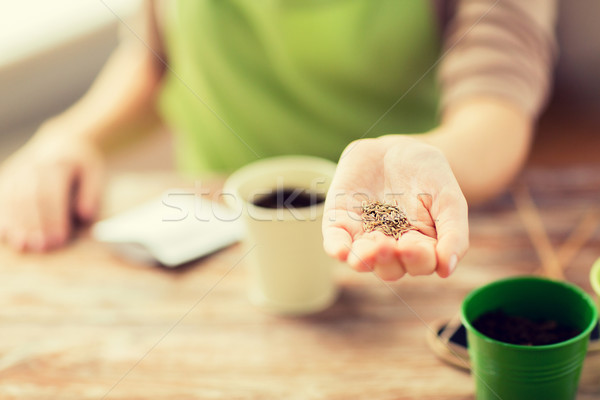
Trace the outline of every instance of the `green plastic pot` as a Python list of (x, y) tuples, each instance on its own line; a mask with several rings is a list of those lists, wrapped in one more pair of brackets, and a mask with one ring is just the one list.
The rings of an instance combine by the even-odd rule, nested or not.
[[(462, 321), (467, 330), (468, 347), (472, 371), (476, 385), (476, 399), (481, 400), (530, 400), (534, 399), (555, 400), (575, 399), (579, 379), (589, 340), (590, 334), (596, 323), (598, 315), (594, 302), (588, 294), (572, 284), (535, 277), (517, 277), (494, 282), (473, 291), (463, 301), (461, 313)], [(550, 319), (573, 327), (581, 331), (579, 335), (566, 341), (550, 345), (534, 346), (514, 345), (498, 341), (485, 336), (473, 327), (472, 322), (484, 313), (499, 309), (510, 315), (516, 315), (533, 319)]]

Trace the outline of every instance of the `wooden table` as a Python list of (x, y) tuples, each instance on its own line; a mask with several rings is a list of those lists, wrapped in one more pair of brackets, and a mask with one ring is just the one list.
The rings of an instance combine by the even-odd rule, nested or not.
[[(456, 399), (473, 399), (474, 384), (469, 374), (440, 362), (426, 345), (425, 335), (434, 320), (455, 315), (464, 296), (473, 288), (503, 277), (537, 272), (542, 263), (535, 249), (540, 247), (544, 264), (559, 262), (566, 270), (567, 279), (591, 291), (587, 276), (593, 260), (600, 255), (600, 232), (597, 215), (590, 211), (599, 206), (600, 178), (597, 166), (572, 169), (526, 171), (513, 192), (471, 212), (471, 249), (455, 275), (446, 280), (435, 277), (408, 278), (387, 286), (371, 274), (360, 274), (341, 268), (339, 272), (341, 295), (335, 306), (321, 314), (304, 318), (281, 318), (265, 314), (251, 307), (246, 301), (243, 252), (237, 245), (177, 271), (139, 265), (121, 260), (83, 232), (70, 247), (47, 255), (19, 255), (0, 247), (0, 399)], [(175, 184), (171, 177), (145, 174), (123, 176), (113, 179), (107, 198), (107, 213)], [(581, 393), (578, 400), (599, 399), (600, 393)], [(547, 241), (557, 255), (548, 255), (543, 232), (547, 232)], [(569, 241), (569, 236), (578, 225), (580, 230)]]

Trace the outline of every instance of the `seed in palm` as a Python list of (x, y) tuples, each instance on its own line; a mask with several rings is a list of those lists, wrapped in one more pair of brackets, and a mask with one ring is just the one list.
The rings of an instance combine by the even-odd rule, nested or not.
[(370, 232), (376, 230), (380, 231), (386, 235), (399, 239), (405, 232), (418, 229), (409, 223), (405, 213), (399, 207), (396, 202), (390, 203), (382, 203), (378, 201), (364, 201), (362, 204), (362, 214), (363, 228), (365, 232)]

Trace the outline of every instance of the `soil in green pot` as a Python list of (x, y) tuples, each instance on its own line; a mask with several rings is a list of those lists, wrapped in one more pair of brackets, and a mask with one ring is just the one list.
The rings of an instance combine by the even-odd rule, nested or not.
[(495, 340), (516, 345), (536, 346), (553, 344), (568, 340), (578, 335), (580, 331), (571, 327), (560, 323), (554, 320), (535, 320), (519, 316), (509, 315), (501, 310), (493, 310), (482, 315), (473, 322), (473, 326), (481, 333)]

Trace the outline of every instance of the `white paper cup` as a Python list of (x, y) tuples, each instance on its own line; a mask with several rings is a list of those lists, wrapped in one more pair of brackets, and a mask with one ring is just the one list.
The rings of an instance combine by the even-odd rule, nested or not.
[(325, 309), (335, 301), (337, 290), (334, 280), (333, 268), (336, 262), (325, 254), (322, 244), (321, 222), (323, 213), (324, 203), (308, 207), (289, 209), (285, 208), (273, 209), (256, 206), (253, 201), (278, 188), (303, 189), (325, 196), (332, 180), (336, 164), (327, 160), (306, 156), (282, 156), (258, 161), (241, 168), (229, 177), (224, 186), (223, 195), (228, 205), (237, 210), (245, 222), (246, 230), (245, 247), (250, 251), (245, 261), (248, 268), (248, 292), (251, 303), (269, 312), (280, 314), (308, 314)]

